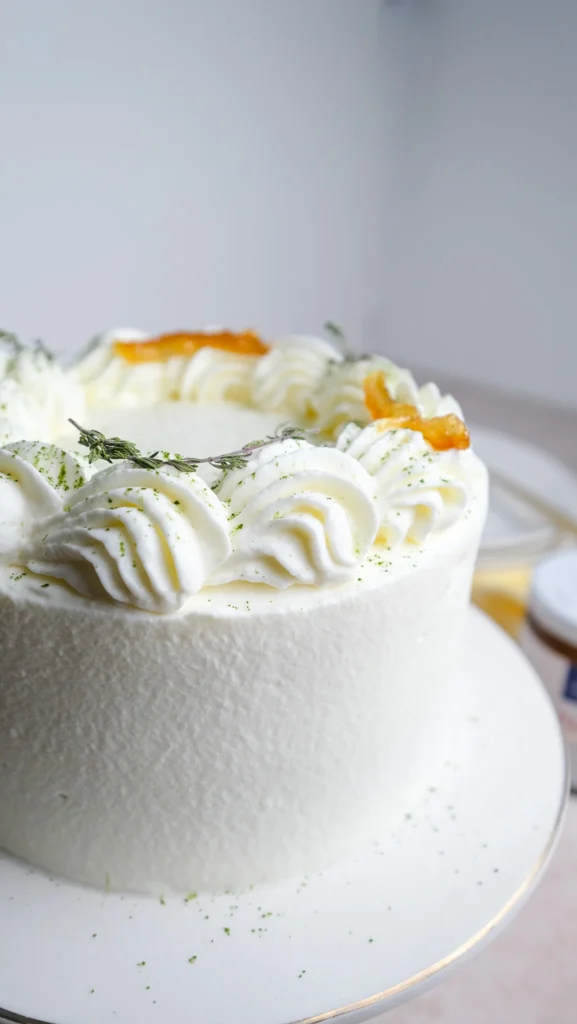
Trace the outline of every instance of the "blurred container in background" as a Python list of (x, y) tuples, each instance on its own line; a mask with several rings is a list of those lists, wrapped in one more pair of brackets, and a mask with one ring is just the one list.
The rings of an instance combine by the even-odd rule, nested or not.
[(570, 753), (573, 786), (577, 787), (577, 551), (558, 552), (545, 560), (536, 569), (533, 576), (528, 616), (521, 632), (521, 645), (543, 680), (555, 704)]

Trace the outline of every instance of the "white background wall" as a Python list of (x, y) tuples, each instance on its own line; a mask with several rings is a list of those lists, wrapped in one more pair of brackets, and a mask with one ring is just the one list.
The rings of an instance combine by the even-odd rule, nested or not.
[(577, 406), (577, 1), (573, 0), (426, 0), (414, 4), (405, 40), (402, 130), (397, 134), (389, 232), (386, 319), (391, 348), (413, 360), (505, 388), (510, 387)]
[(128, 322), (151, 330), (220, 321), (274, 332), (289, 329), (318, 330), (327, 317), (342, 323), (361, 346), (377, 345), (400, 358), (577, 405), (577, 2), (573, 0), (406, 0), (402, 5), (376, 0), (0, 0), (0, 324), (65, 349), (75, 348), (99, 327)]
[(2, 323), (27, 335), (42, 334), (49, 343), (71, 347), (85, 341), (98, 327), (126, 323), (155, 329), (223, 322), (234, 326), (253, 325), (265, 330), (319, 330), (328, 317), (346, 324), (352, 334), (364, 336), (380, 313), (386, 166), (379, 33), (380, 0), (0, 0), (0, 303)]

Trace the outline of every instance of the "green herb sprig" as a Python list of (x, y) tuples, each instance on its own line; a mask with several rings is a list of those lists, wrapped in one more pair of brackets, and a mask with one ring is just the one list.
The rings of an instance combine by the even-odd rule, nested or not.
[(44, 357), (48, 362), (54, 362), (55, 358), (55, 354), (51, 351), (42, 339), (37, 339), (35, 342), (35, 355), (40, 355)]
[(366, 354), (360, 354), (352, 349), (345, 333), (341, 327), (332, 321), (327, 321), (324, 325), (325, 331), (331, 335), (341, 352), (345, 362), (356, 362), (367, 358)]
[(195, 472), (200, 464), (207, 464), (224, 472), (244, 467), (254, 452), (262, 448), (286, 439), (305, 440), (305, 432), (300, 428), (288, 425), (279, 427), (275, 434), (248, 443), (235, 451), (202, 458), (177, 455), (171, 456), (165, 452), (156, 451), (149, 455), (143, 454), (134, 443), (117, 437), (108, 438), (98, 430), (84, 428), (71, 418), (69, 422), (80, 432), (79, 444), (89, 449), (88, 459), (89, 463), (101, 460), (111, 463), (118, 460), (127, 461), (136, 467), (153, 470), (166, 466), (170, 466), (180, 472)]
[[(23, 352), (30, 348), (23, 343), (15, 333), (0, 329), (0, 346), (5, 346), (10, 349), (12, 359), (15, 360)], [(37, 339), (32, 350), (34, 355), (44, 357), (47, 361), (52, 362), (55, 357), (51, 351), (41, 339)]]
[(13, 356), (19, 354), (25, 347), (16, 334), (0, 329), (0, 345), (8, 347), (10, 349)]

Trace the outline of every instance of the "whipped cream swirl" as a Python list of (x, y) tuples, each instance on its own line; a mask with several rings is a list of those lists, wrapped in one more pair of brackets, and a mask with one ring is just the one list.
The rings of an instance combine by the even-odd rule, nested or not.
[(86, 467), (68, 453), (51, 445), (38, 442), (19, 441), (7, 445), (0, 450), (0, 556), (9, 561), (17, 562), (23, 557), (23, 553), (35, 535), (50, 518), (62, 510), (66, 496), (86, 482)]
[(463, 414), (460, 406), (452, 395), (442, 395), (437, 385), (431, 382), (418, 387), (409, 371), (405, 371), (409, 376), (398, 381), (396, 386), (390, 391), (394, 400), (415, 406), (420, 416), (427, 418), (438, 417), (453, 414), (463, 420)]
[(84, 410), (83, 389), (70, 379), (62, 367), (44, 350), (22, 347), (10, 353), (3, 348), (0, 354), (0, 438), (22, 439), (49, 438), (65, 432), (67, 417), (82, 419)]
[(131, 365), (114, 352), (114, 343), (118, 341), (136, 342), (146, 340), (149, 336), (144, 332), (130, 328), (116, 328), (97, 335), (77, 361), (70, 372), (70, 376), (84, 387), (87, 404), (91, 406), (103, 406), (132, 407), (143, 403), (150, 404), (164, 400), (167, 391), (166, 380), (167, 364), (145, 363)]
[(340, 363), (343, 357), (340, 351), (327, 341), (314, 337), (294, 335), (277, 340), (266, 355), (261, 358), (255, 368), (252, 398), (256, 407), (266, 411), (276, 411), (289, 414), (299, 420), (305, 419), (310, 411), (310, 399), (331, 363)]
[[(89, 348), (78, 360), (72, 374), (85, 388), (89, 406), (110, 406), (130, 408), (136, 405), (156, 403), (171, 400), (186, 400), (198, 403), (213, 403), (230, 400), (249, 404), (254, 370), (259, 356), (243, 355), (208, 347), (202, 348), (191, 357), (174, 356), (164, 361), (145, 363), (129, 363), (114, 351), (114, 343), (118, 341), (136, 342), (150, 340), (150, 335), (131, 328), (116, 328), (96, 337)], [(223, 328), (211, 325), (205, 329), (207, 333), (219, 333)]]
[(366, 378), (377, 370), (383, 372), (387, 388), (393, 400), (414, 405), (421, 416), (430, 417), (454, 413), (462, 418), (460, 407), (451, 396), (442, 396), (436, 386), (431, 383), (418, 387), (410, 371), (399, 367), (384, 357), (376, 356), (370, 358), (344, 362), (339, 365), (330, 367), (327, 375), (321, 382), (312, 399), (316, 426), (325, 434), (334, 437), (347, 422), (355, 422), (362, 425), (370, 422), (371, 418), (366, 405), (363, 385)]
[(0, 443), (4, 444), (10, 441), (21, 439), (31, 440), (42, 426), (35, 422), (34, 410), (21, 385), (14, 380), (8, 378), (2, 379), (0, 374)]
[(250, 459), (245, 467), (226, 474), (218, 492), (219, 498), (229, 505), (233, 551), (228, 561), (211, 577), (210, 583), (224, 583), (233, 580), (243, 580), (283, 588), (296, 584), (324, 585), (349, 580), (373, 541), (378, 525), (372, 482), (365, 469), (344, 453), (335, 449), (315, 447), (304, 441), (290, 439), (264, 448)]
[(471, 473), (470, 468), (471, 453), (467, 451), (433, 451), (420, 433), (406, 429), (382, 430), (378, 421), (364, 428), (352, 423), (347, 425), (338, 438), (337, 449), (357, 460), (372, 478), (375, 484), (379, 521), (377, 541), (393, 548), (405, 541), (421, 545), (430, 534), (444, 530), (460, 517), (469, 502)]
[[(269, 352), (262, 356), (237, 353), (207, 346), (188, 357), (174, 356), (163, 362), (130, 363), (114, 352), (115, 341), (146, 341), (151, 336), (130, 328), (116, 328), (97, 337), (75, 365), (72, 376), (85, 387), (88, 405), (127, 407), (171, 400), (185, 400), (203, 403), (234, 401), (299, 419), (305, 418), (309, 410), (309, 400), (331, 363), (342, 361), (342, 355), (334, 345), (317, 337), (291, 336), (272, 342)], [(206, 333), (219, 333), (224, 329), (216, 324), (205, 328)]]
[(107, 600), (152, 612), (168, 613), (178, 610), (190, 596), (200, 589), (209, 575), (228, 557), (231, 549), (227, 516), (222, 505), (205, 482), (195, 474), (182, 473), (170, 467), (154, 470), (142, 469), (123, 462), (95, 474), (89, 482), (74, 493), (64, 514), (51, 523), (45, 535), (30, 554), (27, 566), (36, 573), (62, 580), (83, 596)]
[(254, 371), (261, 356), (241, 355), (208, 347), (201, 349), (191, 358), (170, 360), (167, 367), (168, 396), (201, 404), (234, 401), (249, 405)]

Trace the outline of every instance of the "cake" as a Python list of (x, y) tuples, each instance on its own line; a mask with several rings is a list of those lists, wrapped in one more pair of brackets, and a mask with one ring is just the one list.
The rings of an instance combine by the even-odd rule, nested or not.
[(486, 512), (487, 472), (474, 453), (458, 403), (381, 356), (352, 354), (336, 328), (328, 339), (292, 336), (269, 342), (254, 333), (210, 329), (152, 336), (123, 328), (104, 333), (67, 369), (42, 347), (26, 348), (12, 335), (3, 335), (0, 354), (0, 848), (60, 876), (112, 889), (151, 892), (235, 889), (325, 869), (391, 829), (428, 787), (452, 740), (459, 699), (459, 659), (474, 563)]

